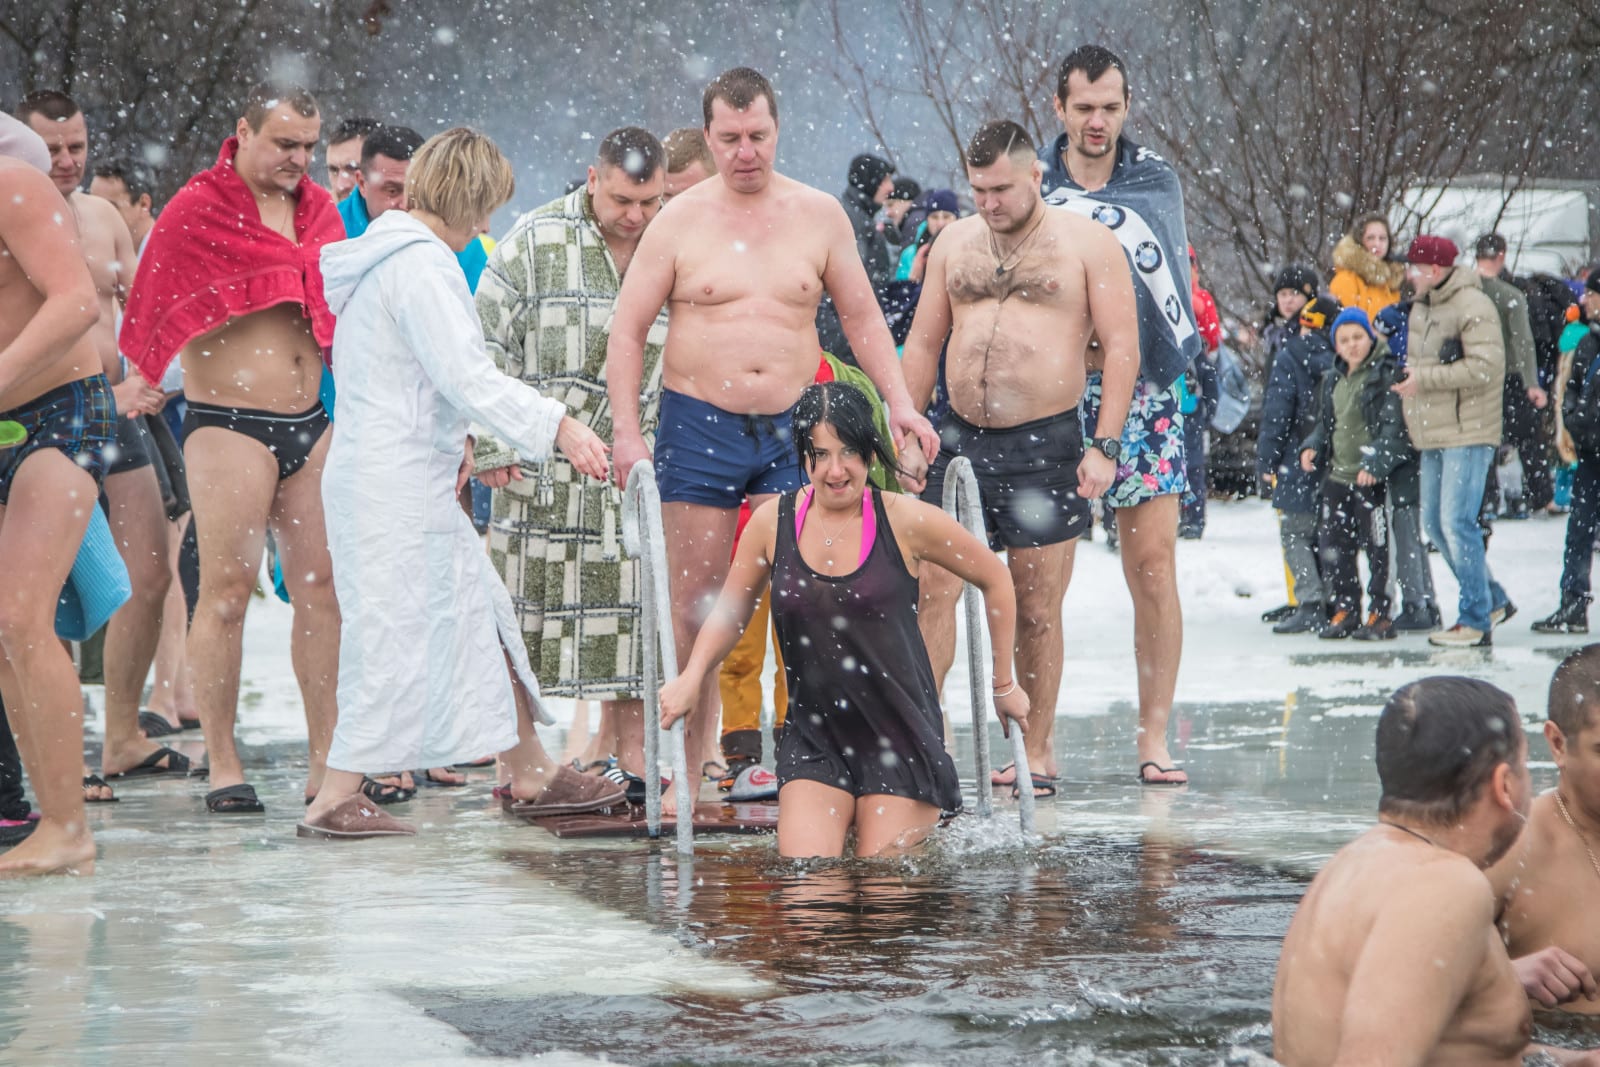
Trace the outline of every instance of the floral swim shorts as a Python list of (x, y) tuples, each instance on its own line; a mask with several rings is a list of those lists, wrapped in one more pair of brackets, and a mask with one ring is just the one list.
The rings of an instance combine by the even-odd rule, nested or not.
[[(1136, 383), (1129, 412), (1121, 435), (1122, 449), (1116, 479), (1103, 499), (1115, 508), (1132, 507), (1163, 495), (1182, 494), (1188, 490), (1180, 404), (1180, 386), (1176, 381), (1166, 389), (1159, 389), (1141, 376)], [(1093, 372), (1089, 377), (1081, 405), (1086, 450), (1096, 427), (1101, 396), (1101, 375)]]

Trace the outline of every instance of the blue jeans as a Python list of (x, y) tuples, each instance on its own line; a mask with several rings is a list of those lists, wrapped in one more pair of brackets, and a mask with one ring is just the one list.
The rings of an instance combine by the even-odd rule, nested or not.
[(1441, 449), (1429, 449), (1420, 451), (1421, 512), (1424, 530), (1438, 549), (1460, 585), (1458, 623), (1482, 631), (1490, 630), (1490, 610), (1507, 602), (1508, 597), (1489, 572), (1482, 531), (1477, 521), (1488, 473), (1496, 452), (1495, 446), (1480, 445)]

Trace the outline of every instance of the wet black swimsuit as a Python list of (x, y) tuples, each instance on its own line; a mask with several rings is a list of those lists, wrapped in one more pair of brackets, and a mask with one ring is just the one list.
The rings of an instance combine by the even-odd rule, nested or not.
[(778, 781), (811, 780), (858, 796), (892, 795), (932, 804), (949, 813), (962, 807), (958, 775), (942, 739), (942, 716), (933, 674), (916, 619), (918, 581), (907, 570), (877, 491), (870, 493), (877, 529), (866, 560), (849, 575), (831, 576), (813, 571), (800, 556), (795, 525), (796, 493), (781, 496), (771, 587), (772, 614), (789, 687), (789, 709), (777, 756)]
[(277, 458), (279, 481), (287, 479), (304, 466), (314, 445), (330, 425), (330, 419), (321, 401), (301, 414), (283, 415), (267, 411), (210, 405), (191, 400), (188, 404), (183, 428), (186, 441), (194, 430), (205, 427), (220, 427), (249, 437), (263, 444)]

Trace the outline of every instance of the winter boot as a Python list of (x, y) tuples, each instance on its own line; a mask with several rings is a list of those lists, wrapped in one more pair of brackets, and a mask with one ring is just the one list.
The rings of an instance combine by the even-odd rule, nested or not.
[(1378, 641), (1396, 638), (1395, 625), (1388, 617), (1377, 612), (1370, 612), (1365, 624), (1350, 636), (1354, 639), (1360, 641)]
[(1587, 605), (1591, 599), (1588, 595), (1563, 594), (1560, 607), (1549, 617), (1535, 621), (1532, 625), (1533, 632), (1548, 634), (1568, 633), (1573, 634), (1588, 634), (1587, 615)]
[(1331, 640), (1347, 638), (1355, 634), (1360, 627), (1361, 623), (1360, 617), (1356, 612), (1348, 610), (1335, 611), (1333, 616), (1318, 632), (1318, 638)]
[(1292, 613), (1272, 627), (1275, 634), (1300, 634), (1320, 630), (1327, 621), (1322, 601), (1304, 601)]
[(1274, 623), (1281, 622), (1296, 610), (1296, 606), (1286, 603), (1262, 613), (1261, 621), (1265, 623)]
[(1400, 633), (1430, 633), (1440, 628), (1441, 621), (1437, 614), (1437, 609), (1431, 605), (1421, 605), (1407, 602), (1400, 614), (1393, 621), (1393, 630)]

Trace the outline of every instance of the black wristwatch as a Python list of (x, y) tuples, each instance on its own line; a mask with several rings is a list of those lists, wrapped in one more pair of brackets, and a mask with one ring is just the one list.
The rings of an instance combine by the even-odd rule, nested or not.
[(1099, 450), (1109, 459), (1113, 461), (1118, 461), (1122, 452), (1120, 439), (1112, 437), (1092, 439), (1091, 446)]

